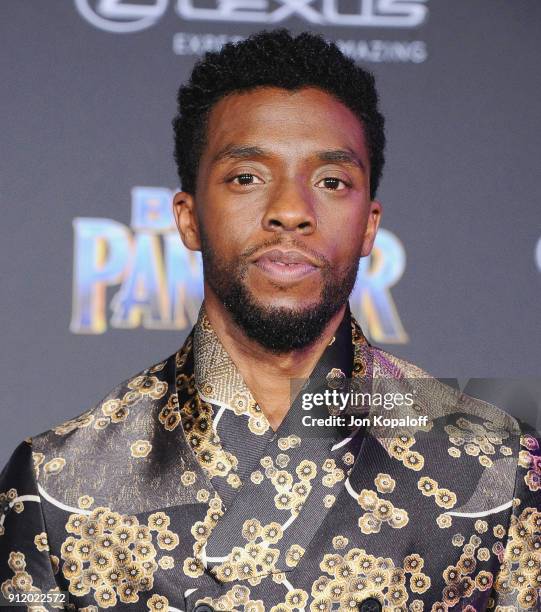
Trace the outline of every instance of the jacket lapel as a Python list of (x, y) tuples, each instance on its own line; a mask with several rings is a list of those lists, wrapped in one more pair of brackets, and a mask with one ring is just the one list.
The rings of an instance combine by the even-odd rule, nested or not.
[[(307, 435), (307, 428), (301, 426), (302, 408), (298, 395), (279, 428), (266, 442), (260, 461), (248, 478), (244, 478), (243, 484), (208, 537), (200, 555), (201, 562), (219, 579), (226, 581), (245, 578), (256, 579), (266, 574), (293, 570), (299, 559), (294, 552), (306, 549), (343, 489), (354, 458), (358, 453), (362, 440), (361, 433), (332, 428), (319, 437)], [(348, 309), (332, 345), (327, 348), (310, 377), (304, 392), (320, 391), (338, 377), (353, 378), (367, 382), (371, 368), (370, 348), (356, 321), (351, 317)], [(290, 542), (295, 542), (295, 550), (291, 550)]]

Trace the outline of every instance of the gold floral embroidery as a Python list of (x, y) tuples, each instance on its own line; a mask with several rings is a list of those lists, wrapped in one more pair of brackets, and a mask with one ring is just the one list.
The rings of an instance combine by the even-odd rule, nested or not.
[(46, 456), (42, 453), (34, 451), (32, 451), (32, 457), (34, 470), (36, 479), (40, 478), (39, 477), (40, 471), (40, 467), (43, 462)]
[[(93, 591), (94, 598), (99, 607), (114, 607), (118, 602), (131, 603), (139, 601), (139, 593), (150, 590), (153, 584), (153, 575), (158, 567), (157, 557), (158, 551), (154, 544), (161, 550), (172, 550), (179, 544), (178, 535), (168, 529), (170, 519), (163, 511), (148, 516), (147, 525), (141, 524), (135, 516), (121, 515), (106, 507), (97, 507), (90, 515), (78, 514), (71, 514), (65, 528), (71, 535), (61, 545), (61, 556), (63, 560), (62, 573), (69, 582), (69, 591), (75, 595), (81, 596)], [(170, 565), (170, 556), (163, 560), (161, 564)]]
[(90, 411), (86, 411), (86, 412), (55, 427), (53, 430), (57, 435), (65, 435), (77, 429), (87, 427), (94, 421), (95, 417)]
[[(431, 478), (423, 475), (418, 481), (417, 486), (418, 488), (424, 496), (434, 496), (434, 500), (438, 506), (448, 510), (454, 507), (457, 502), (457, 498), (456, 494), (448, 489), (439, 487), (438, 482)], [(438, 525), (443, 528), (446, 528), (450, 526), (452, 522), (450, 516), (445, 514), (439, 516), (437, 520)]]
[[(2, 510), (4, 506), (11, 506), (16, 513), (21, 513), (24, 509), (24, 502), (20, 501), (15, 501), (18, 496), (18, 491), (14, 488), (10, 488), (8, 491), (0, 493), (0, 510)], [(0, 525), (0, 536), (4, 534), (4, 529), (3, 525)]]
[(78, 498), (78, 504), (79, 508), (84, 509), (88, 509), (92, 506), (94, 502), (94, 498), (91, 496), (87, 495), (83, 495)]
[[(414, 554), (404, 558), (403, 567), (396, 567), (392, 559), (374, 556), (359, 548), (351, 548), (343, 554), (333, 553), (324, 555), (320, 568), (325, 574), (318, 577), (311, 585), (311, 594), (313, 599), (310, 605), (310, 611), (329, 610), (336, 604), (340, 610), (357, 610), (360, 603), (369, 598), (376, 598), (383, 606), (400, 607), (408, 602), (408, 590), (406, 586), (407, 575), (409, 574), (409, 589), (415, 593), (423, 593), (429, 590), (431, 585), (430, 577), (421, 572), (425, 561), (420, 555)], [(410, 606), (412, 610), (422, 610), (417, 599), (417, 604)], [(288, 606), (287, 598), (282, 605)]]
[(143, 458), (148, 456), (151, 451), (152, 447), (151, 443), (147, 440), (143, 440), (139, 439), (132, 443), (130, 447), (131, 456), (135, 458)]
[(61, 472), (64, 467), (66, 463), (65, 459), (61, 457), (56, 457), (44, 464), (43, 468), (45, 473), (48, 474), (55, 475)]
[[(30, 573), (26, 570), (27, 566), (25, 553), (18, 551), (11, 551), (7, 560), (8, 566), (13, 573), (12, 577), (5, 580), (0, 586), (0, 590), (5, 598), (8, 598), (9, 594), (17, 591), (39, 593), (40, 589), (33, 584), (33, 579)], [(37, 606), (29, 606), (29, 609), (36, 610)]]
[(539, 441), (531, 435), (527, 434), (521, 437), (520, 442), (521, 446), (527, 449), (526, 451), (521, 451), (519, 458), (519, 465), (527, 470), (524, 481), (530, 491), (535, 492), (541, 490), (541, 457)]
[(498, 593), (516, 593), (516, 598), (522, 609), (535, 609), (539, 601), (538, 591), (541, 580), (541, 560), (538, 545), (541, 534), (541, 512), (532, 507), (525, 507), (519, 515), (512, 515), (509, 531), (509, 539), (505, 548), (498, 575), (493, 586)]
[[(222, 582), (228, 582), (236, 580), (245, 580), (249, 581), (276, 571), (276, 564), (280, 555), (280, 550), (269, 545), (277, 543), (283, 536), (283, 529), (279, 523), (273, 522), (263, 526), (257, 521), (252, 519), (244, 523), (242, 534), (249, 541), (243, 546), (234, 547), (223, 563), (214, 567), (211, 571)], [(304, 549), (299, 546), (291, 546), (286, 555), (286, 564), (292, 568), (296, 565), (304, 553)], [(210, 533), (204, 535), (205, 542)]]
[(38, 551), (48, 551), (50, 550), (48, 542), (47, 534), (45, 532), (41, 532), (34, 537), (34, 542)]
[(380, 499), (375, 491), (364, 489), (359, 493), (357, 500), (358, 503), (365, 511), (358, 520), (358, 524), (363, 534), (379, 533), (382, 523), (386, 523), (391, 527), (395, 529), (399, 529), (405, 526), (409, 521), (408, 513), (404, 510), (396, 507), (388, 500)]
[(424, 465), (424, 457), (419, 452), (411, 450), (409, 448), (415, 444), (415, 438), (412, 436), (407, 436), (403, 435), (392, 438), (389, 442), (387, 449), (390, 456), (402, 462), (406, 468), (416, 471), (420, 471)]
[(395, 488), (396, 482), (389, 474), (379, 473), (378, 474), (374, 481), (376, 488), (379, 493), (389, 493), (393, 492), (394, 488)]
[(197, 604), (207, 604), (211, 606), (216, 610), (221, 610), (228, 611), (241, 609), (245, 612), (266, 612), (263, 600), (252, 600), (250, 597), (251, 592), (250, 588), (244, 585), (235, 585), (223, 595), (214, 599), (209, 597), (197, 600)]
[(153, 594), (147, 601), (147, 605), (148, 609), (152, 612), (167, 612), (169, 608), (169, 603), (168, 599), (164, 596)]
[(459, 417), (456, 422), (456, 425), (446, 425), (444, 428), (449, 436), (449, 440), (452, 445), (449, 449), (449, 456), (457, 458), (461, 456), (461, 451), (458, 447), (463, 447), (466, 454), (478, 457), (479, 462), (485, 467), (492, 467), (493, 462), (487, 455), (494, 455), (496, 451), (496, 446), (500, 446), (500, 452), (505, 455), (509, 454), (509, 448), (501, 445), (509, 436), (509, 432), (499, 428), (488, 421), (481, 424), (475, 423), (463, 417)]

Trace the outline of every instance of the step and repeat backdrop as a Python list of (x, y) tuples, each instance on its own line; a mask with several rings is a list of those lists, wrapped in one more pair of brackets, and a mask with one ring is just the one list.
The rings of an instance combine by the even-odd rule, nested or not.
[(89, 409), (120, 381), (176, 351), (192, 327), (202, 299), (201, 257), (184, 249), (174, 225), (170, 202), (178, 186), (174, 167), (171, 119), (176, 112), (175, 92), (201, 54), (265, 28), (286, 27), (295, 33), (307, 30), (319, 32), (376, 75), (387, 124), (387, 163), (379, 195), (385, 210), (373, 256), (362, 261), (350, 305), (371, 341), (441, 377), (541, 377), (541, 303), (540, 58), (541, 3), (537, 0), (195, 0), (4, 0), (0, 9), (2, 105), (0, 185), (2, 252), (2, 373), (0, 459), (2, 465), (19, 441)]

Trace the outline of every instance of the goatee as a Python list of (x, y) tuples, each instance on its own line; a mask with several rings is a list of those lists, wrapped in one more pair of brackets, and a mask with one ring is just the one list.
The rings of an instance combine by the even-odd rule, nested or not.
[[(228, 311), (235, 322), (247, 336), (272, 353), (281, 354), (308, 346), (317, 340), (330, 320), (347, 301), (355, 284), (359, 263), (360, 255), (354, 259), (342, 274), (336, 274), (327, 260), (323, 260), (321, 270), (323, 282), (319, 301), (314, 305), (300, 309), (262, 305), (254, 297), (244, 283), (249, 264), (245, 255), (237, 266), (222, 263), (211, 246), (205, 233), (200, 225), (201, 247), (205, 280)], [(283, 243), (277, 241), (260, 246), (276, 246)]]

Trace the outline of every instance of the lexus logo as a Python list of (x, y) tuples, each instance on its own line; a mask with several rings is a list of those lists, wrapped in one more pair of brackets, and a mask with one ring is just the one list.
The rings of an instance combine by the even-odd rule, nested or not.
[(168, 0), (147, 0), (145, 4), (136, 4), (121, 0), (75, 0), (75, 5), (80, 14), (91, 24), (100, 29), (116, 33), (129, 33), (143, 30), (154, 25), (167, 9)]
[[(344, 12), (342, 0), (210, 0), (177, 0), (173, 3), (177, 16), (187, 21), (200, 21), (242, 23), (263, 23), (274, 24), (288, 19), (293, 16), (299, 16), (309, 23), (354, 27), (369, 27), (402, 28), (416, 27), (424, 23), (428, 13), (427, 0), (358, 0), (352, 12)], [(83, 18), (97, 28), (115, 33), (126, 33), (139, 31), (151, 27), (164, 15), (168, 6), (168, 0), (149, 0), (137, 3), (126, 0), (74, 0), (76, 8)]]

